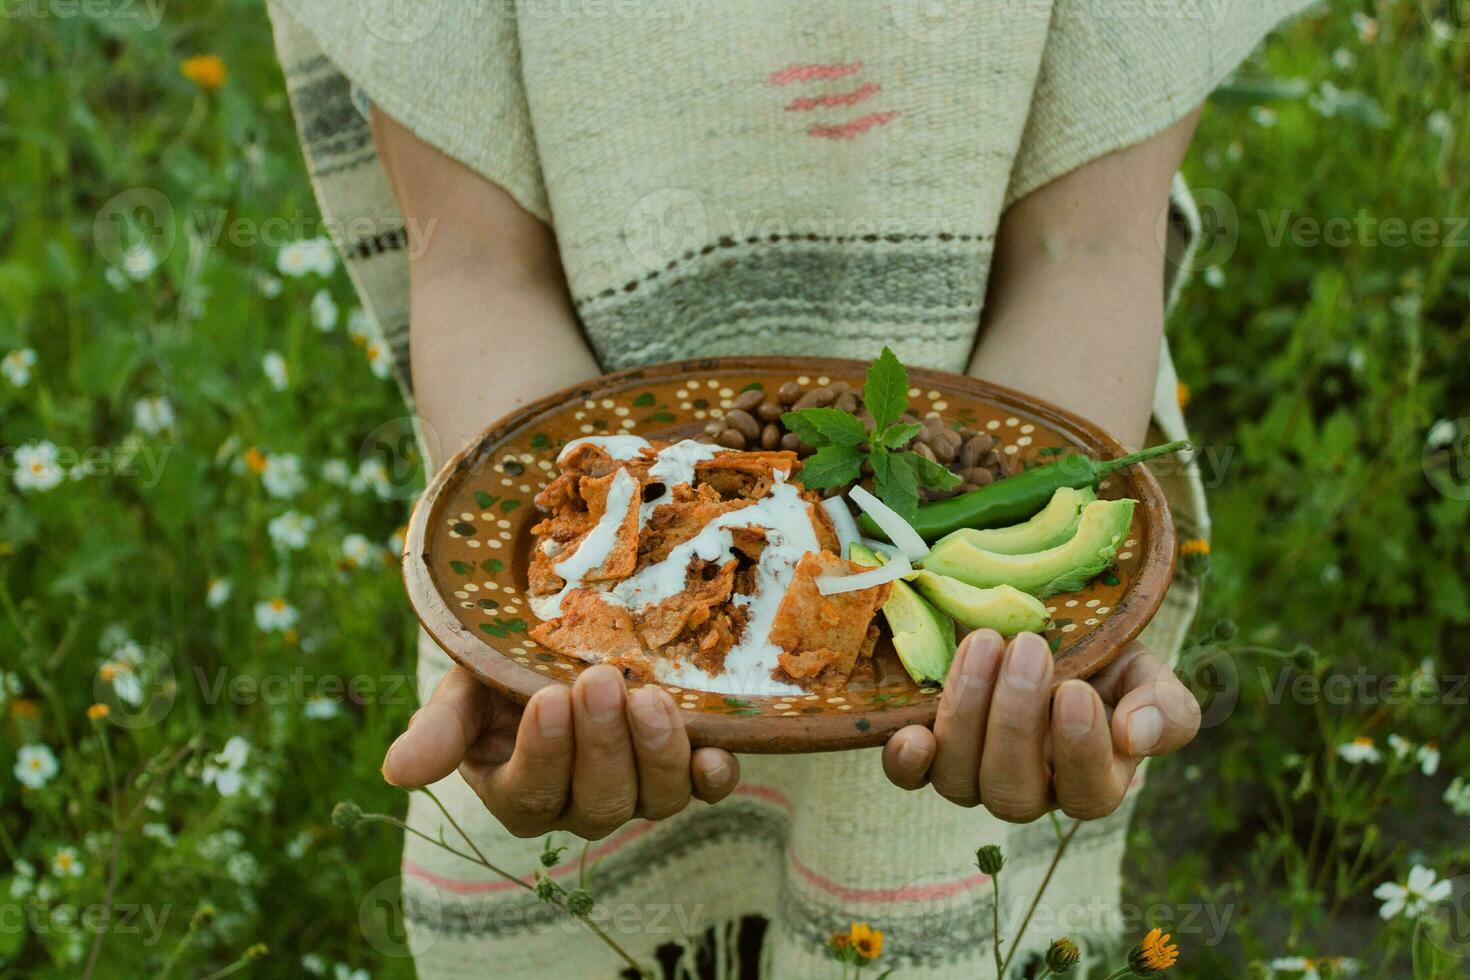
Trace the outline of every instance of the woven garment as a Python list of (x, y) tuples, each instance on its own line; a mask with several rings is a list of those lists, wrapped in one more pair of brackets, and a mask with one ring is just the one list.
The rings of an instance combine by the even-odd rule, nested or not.
[[(976, 339), (995, 229), (1005, 205), (1096, 157), (1151, 137), (1194, 108), (1279, 19), (1305, 0), (1182, 0), (1170, 4), (1108, 0), (806, 0), (275, 0), (270, 11), (307, 162), (324, 218), (408, 393), (407, 234), (352, 93), (355, 87), (419, 136), (493, 180), (555, 230), (570, 290), (590, 342), (606, 368), (714, 354), (812, 354), (870, 358), (886, 343), (908, 364), (964, 372)], [(742, 758), (742, 786), (722, 805), (692, 807), (662, 824), (635, 823), (592, 847), (594, 894), (611, 915), (607, 931), (639, 958), (668, 943), (686, 948), (686, 973), (702, 945), (718, 975), (737, 976), (728, 923), (753, 914), (769, 920), (760, 974), (783, 980), (837, 975), (824, 950), (828, 936), (862, 920), (886, 933), (881, 968), (917, 978), (990, 976), (991, 885), (972, 863), (977, 845), (999, 843), (1007, 853), (1001, 932), (1012, 936), (1056, 846), (1051, 821), (1018, 827), (885, 782), (876, 750), (822, 755)], [(404, 848), (405, 911), (420, 977), (614, 977), (620, 964), (605, 947), (519, 889), (411, 836)], [(1017, 963), (1058, 935), (1104, 938), (1116, 932), (1120, 862), (1134, 793), (1115, 816), (1082, 827), (1050, 885)], [(434, 788), (490, 861), (520, 873), (535, 868), (541, 844), (507, 836), (456, 775)], [(1196, 583), (1179, 577), (1143, 638), (1164, 657), (1178, 654), (1198, 601)], [(1159, 470), (1182, 538), (1208, 537), (1208, 520), (1196, 471)], [(1170, 218), (1168, 295), (1173, 296), (1199, 220), (1180, 184)], [(1183, 437), (1174, 370), (1164, 346), (1155, 397), (1156, 436)], [(455, 835), (429, 800), (414, 796), (408, 820), (430, 837)], [(428, 640), (420, 643), (419, 688), (425, 697), (450, 665)], [(576, 880), (576, 849), (552, 873), (565, 883)]]

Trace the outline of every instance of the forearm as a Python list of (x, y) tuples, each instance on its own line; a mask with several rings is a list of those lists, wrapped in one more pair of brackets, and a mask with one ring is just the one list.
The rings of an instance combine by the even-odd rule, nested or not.
[(411, 351), (416, 399), (435, 466), (469, 443), (483, 428), (515, 408), (598, 373), (598, 365), (583, 336), (568, 293), (553, 232), (501, 188), (417, 138), (410, 130), (374, 109), (373, 134), (410, 233)]
[(969, 373), (1040, 397), (1098, 423), (1133, 449), (1146, 438), (1163, 329), (1164, 233), (1170, 185), (1190, 142), (1199, 113), (1189, 114), (1155, 137), (1087, 164), (1019, 200), (1004, 213), (998, 231), (982, 330)]
[(1099, 424), (1131, 448), (1141, 445), (1147, 430), (1163, 325), (1162, 272), (1157, 262), (1134, 247), (1120, 245), (1100, 252), (1085, 250), (1057, 256), (1031, 254), (1009, 278), (1005, 288), (992, 290), (984, 330), (968, 373), (1039, 397)]
[(559, 282), (509, 281), (502, 275), (483, 274), (467, 269), (414, 271), (412, 292), (411, 335), (414, 385), (419, 414), (435, 434), (429, 448), (441, 458), (431, 461), (436, 466), (470, 442), (484, 427), (512, 410), (562, 388), (600, 373)]

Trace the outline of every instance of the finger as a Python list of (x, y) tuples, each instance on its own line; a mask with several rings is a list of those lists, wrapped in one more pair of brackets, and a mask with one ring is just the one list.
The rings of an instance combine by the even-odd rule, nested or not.
[(1122, 801), (1135, 767), (1134, 762), (1115, 756), (1104, 706), (1097, 692), (1087, 683), (1079, 680), (1067, 680), (1054, 694), (1051, 727), (1051, 745), (1055, 771), (1053, 785), (1058, 804), (1069, 817), (1086, 820), (1098, 819), (1112, 813)]
[(539, 690), (526, 705), (518, 728), (513, 753), (504, 764), (486, 763), (470, 758), (460, 768), (460, 773), (493, 815), (513, 834), (519, 837), (541, 836), (554, 828), (567, 805), (573, 752), (571, 691), (559, 684)]
[(890, 781), (902, 789), (913, 790), (922, 788), (928, 781), (928, 772), (936, 750), (936, 740), (933, 732), (921, 725), (910, 725), (895, 733), (885, 745), (882, 756), (883, 769)]
[(434, 783), (454, 772), (487, 726), (493, 693), (465, 670), (455, 666), (441, 680), (428, 700), (411, 719), (407, 730), (394, 741), (386, 754), (382, 768), (384, 779), (394, 786), (417, 787)]
[(1051, 652), (1045, 640), (1033, 633), (1023, 633), (1014, 638), (1004, 656), (990, 706), (980, 768), (980, 793), (983, 804), (998, 818), (1013, 822), (1030, 822), (1050, 810), (1050, 775), (1045, 757), (1051, 679), (1053, 669)]
[(1116, 688), (1117, 699), (1112, 721), (1112, 736), (1118, 754), (1135, 759), (1172, 753), (1189, 743), (1199, 731), (1201, 713), (1197, 699), (1167, 665), (1150, 654), (1143, 652), (1133, 658), (1122, 675)]
[(691, 760), (691, 771), (695, 797), (713, 805), (726, 797), (737, 787), (740, 775), (740, 766), (737, 758), (726, 750), (704, 747), (694, 751)]
[(637, 773), (625, 710), (626, 692), (621, 672), (609, 665), (597, 665), (583, 672), (573, 687), (574, 761), (572, 776), (572, 802), (566, 816), (566, 828), (586, 839), (600, 839), (630, 820), (635, 814), (638, 797)]
[(630, 723), (638, 775), (638, 812), (643, 817), (656, 820), (671, 816), (686, 807), (691, 795), (690, 744), (683, 722), (671, 697), (664, 690), (654, 687), (644, 687), (631, 692), (628, 697)]
[(970, 634), (951, 669), (938, 711), (935, 727), (937, 749), (929, 775), (936, 791), (956, 804), (973, 807), (981, 802), (979, 781), (986, 727), (1005, 645), (1000, 633), (987, 629)]

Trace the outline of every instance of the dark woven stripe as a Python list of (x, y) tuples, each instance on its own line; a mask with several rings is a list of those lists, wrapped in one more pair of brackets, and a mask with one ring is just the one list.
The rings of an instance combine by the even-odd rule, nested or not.
[(740, 238), (724, 236), (697, 249), (691, 249), (671, 260), (664, 268), (651, 271), (618, 287), (608, 287), (599, 292), (575, 299), (575, 304), (579, 307), (598, 300), (637, 291), (645, 284), (659, 279), (687, 264), (719, 252), (791, 243), (868, 246), (898, 245), (929, 242), (946, 245), (988, 242), (992, 236), (985, 234), (957, 233), (902, 233), (853, 235), (787, 234), (773, 233)]
[(336, 166), (341, 159), (372, 146), (370, 129), (352, 102), (349, 79), (339, 73), (331, 72), (313, 80), (304, 81), (294, 88), (299, 134), (316, 169), (321, 170)]
[(356, 239), (348, 245), (349, 257), (358, 258), (371, 258), (388, 252), (401, 250), (407, 247), (408, 242), (406, 228), (398, 227), (367, 238)]

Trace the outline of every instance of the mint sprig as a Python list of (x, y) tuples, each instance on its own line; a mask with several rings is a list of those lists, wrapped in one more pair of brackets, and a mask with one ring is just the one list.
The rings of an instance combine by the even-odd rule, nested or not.
[(873, 422), (868, 428), (856, 416), (835, 408), (810, 408), (783, 414), (781, 421), (805, 443), (818, 450), (804, 461), (801, 478), (806, 487), (817, 490), (858, 481), (865, 461), (873, 468), (875, 494), (908, 521), (917, 515), (919, 486), (947, 489), (958, 485), (961, 479), (938, 462), (902, 449), (922, 430), (922, 424), (902, 421), (908, 402), (908, 382), (905, 367), (886, 345), (868, 370), (862, 398)]

